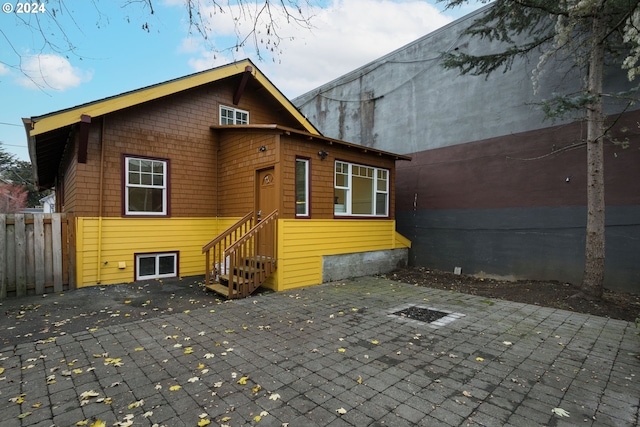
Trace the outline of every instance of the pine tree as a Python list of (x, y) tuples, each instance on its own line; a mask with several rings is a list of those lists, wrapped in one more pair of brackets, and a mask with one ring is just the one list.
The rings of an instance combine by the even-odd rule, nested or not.
[[(443, 53), (443, 67), (457, 69), (463, 74), (488, 76), (498, 70), (509, 71), (517, 58), (538, 57), (538, 72), (551, 63), (550, 59), (559, 55), (572, 61), (573, 67), (578, 68), (586, 78), (578, 94), (556, 96), (545, 104), (544, 109), (547, 117), (557, 118), (582, 110), (587, 124), (586, 148), (587, 152), (587, 211), (585, 268), (580, 295), (589, 298), (602, 298), (604, 285), (605, 245), (604, 153), (603, 148), (606, 132), (602, 90), (605, 66), (619, 66), (627, 70), (632, 89), (621, 96), (633, 95), (639, 86), (632, 87), (640, 70), (640, 0), (497, 0), (463, 33), (503, 47), (489, 54), (474, 54), (457, 51)], [(449, 9), (467, 2), (467, 0), (440, 0)]]

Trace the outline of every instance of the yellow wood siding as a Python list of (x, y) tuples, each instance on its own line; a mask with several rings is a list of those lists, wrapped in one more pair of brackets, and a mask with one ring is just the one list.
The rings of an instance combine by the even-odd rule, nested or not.
[(279, 291), (322, 283), (322, 256), (327, 255), (332, 255), (391, 249), (396, 248), (395, 221), (391, 220), (304, 220), (280, 219), (278, 229), (278, 267), (275, 280), (270, 285), (274, 290)]
[[(94, 285), (98, 283), (98, 265), (100, 265), (100, 284), (126, 283), (134, 281), (135, 253), (179, 251), (179, 276), (203, 275), (205, 262), (201, 247), (239, 219), (237, 218), (160, 218), (156, 219), (102, 218), (101, 249), (101, 258), (98, 263), (98, 239), (99, 218), (77, 218), (77, 275), (78, 287)], [(119, 262), (126, 262), (126, 269), (119, 268)]]
[[(204, 275), (204, 256), (201, 252), (202, 246), (237, 221), (239, 217), (213, 218), (102, 218), (101, 247), (101, 259), (98, 260), (99, 218), (85, 218), (77, 218), (77, 276), (78, 288), (99, 284), (124, 283), (134, 281), (134, 253), (179, 251), (179, 276)], [(265, 285), (277, 291), (318, 284), (322, 282), (322, 256), (392, 249), (398, 247), (397, 235), (395, 231), (395, 220), (308, 220), (280, 219), (278, 223), (278, 267), (275, 274)], [(119, 268), (120, 261), (126, 263), (126, 269)]]

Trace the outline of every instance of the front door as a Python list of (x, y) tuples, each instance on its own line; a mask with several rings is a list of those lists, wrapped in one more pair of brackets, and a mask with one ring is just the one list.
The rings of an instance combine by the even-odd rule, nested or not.
[(272, 167), (267, 169), (259, 170), (257, 174), (258, 176), (258, 183), (256, 207), (256, 219), (259, 221), (274, 211), (278, 207), (277, 199), (276, 186), (274, 172), (274, 168)]
[[(257, 171), (257, 182), (256, 219), (257, 223), (274, 211), (278, 206), (278, 201), (276, 183), (273, 167)], [(266, 237), (270, 234), (266, 231), (256, 242), (259, 255), (274, 256), (273, 249), (273, 238)], [(273, 226), (270, 225), (266, 227), (268, 229)]]

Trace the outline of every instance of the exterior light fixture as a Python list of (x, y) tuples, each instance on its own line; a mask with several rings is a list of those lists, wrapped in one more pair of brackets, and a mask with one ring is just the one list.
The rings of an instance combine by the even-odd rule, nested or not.
[(323, 150), (320, 150), (318, 153), (319, 157), (320, 155), (321, 160), (323, 160), (327, 157), (329, 153)]

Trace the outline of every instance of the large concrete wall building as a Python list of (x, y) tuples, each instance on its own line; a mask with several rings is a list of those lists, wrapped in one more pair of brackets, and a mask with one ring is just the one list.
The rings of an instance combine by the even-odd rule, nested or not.
[[(535, 92), (532, 77), (538, 58), (517, 60), (510, 71), (494, 73), (488, 77), (460, 76), (457, 70), (445, 70), (440, 63), (440, 53), (460, 49), (473, 53), (485, 52), (492, 47), (461, 34), (485, 8), (466, 16), (391, 53), (293, 100), (302, 113), (326, 136), (392, 152), (411, 155), (412, 162), (400, 162), (397, 169), (397, 228), (413, 242), (410, 258), (412, 264), (450, 271), (459, 266), (464, 273), (510, 277), (581, 282), (584, 267), (586, 212), (586, 127), (583, 121), (569, 118), (554, 122), (546, 120), (539, 104), (556, 92), (571, 93), (579, 87), (581, 76), (567, 70), (564, 60), (556, 59), (537, 79)], [(605, 287), (640, 292), (640, 106), (608, 100), (605, 107), (614, 123), (605, 147), (606, 204), (606, 260)], [(605, 91), (616, 92), (628, 85), (625, 73), (614, 67), (606, 71)], [(614, 142), (616, 138), (629, 144), (627, 149)]]

